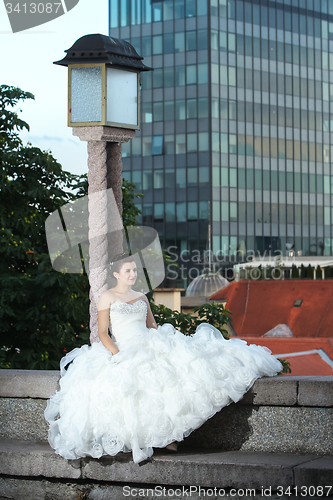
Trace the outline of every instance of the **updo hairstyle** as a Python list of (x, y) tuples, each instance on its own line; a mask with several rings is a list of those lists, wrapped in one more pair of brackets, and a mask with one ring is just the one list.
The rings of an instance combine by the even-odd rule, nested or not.
[(125, 252), (125, 253), (118, 254), (115, 256), (110, 264), (111, 273), (113, 278), (115, 278), (113, 273), (115, 272), (119, 273), (121, 268), (125, 263), (130, 262), (134, 262), (135, 260), (131, 254)]

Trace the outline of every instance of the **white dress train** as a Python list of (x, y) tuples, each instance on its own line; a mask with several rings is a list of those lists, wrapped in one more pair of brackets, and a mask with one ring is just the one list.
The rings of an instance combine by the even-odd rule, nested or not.
[[(184, 335), (169, 324), (160, 325), (157, 330), (146, 328), (147, 303), (140, 299), (132, 304), (116, 301), (111, 305), (110, 316), (112, 327), (112, 338), (119, 351), (115, 356), (100, 342), (74, 349), (61, 360), (60, 390), (48, 400), (44, 415), (49, 424), (49, 442), (57, 454), (67, 459), (89, 456), (96, 458), (106, 455), (115, 456), (119, 451), (132, 452), (134, 462), (141, 462), (152, 455), (154, 447), (164, 447), (172, 441), (180, 441), (226, 405), (239, 401), (258, 378), (264, 376), (273, 376), (282, 370), (282, 365), (266, 347), (250, 345), (239, 339), (226, 340), (216, 328), (206, 323), (201, 323), (192, 337)], [(72, 361), (66, 372), (65, 366)]]

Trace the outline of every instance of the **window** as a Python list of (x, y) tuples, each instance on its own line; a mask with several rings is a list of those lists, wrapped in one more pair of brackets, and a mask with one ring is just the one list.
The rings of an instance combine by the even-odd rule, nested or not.
[(177, 222), (186, 222), (186, 203), (184, 202), (177, 202), (176, 205), (176, 210)]
[(186, 32), (186, 51), (195, 51), (196, 49), (196, 31), (190, 31)]
[(155, 135), (157, 136), (153, 136), (152, 147), (152, 155), (162, 155), (163, 153), (163, 136), (161, 135)]
[(165, 204), (165, 221), (167, 222), (171, 222), (175, 221), (175, 203), (170, 203), (170, 202)]
[(153, 118), (151, 102), (143, 102), (141, 105), (141, 121), (144, 123), (151, 123)]
[(152, 172), (148, 171), (143, 171), (143, 190), (151, 190), (152, 188)]
[(190, 65), (186, 66), (186, 76), (187, 84), (196, 84), (197, 78), (197, 70), (196, 65)]
[(157, 102), (153, 103), (153, 121), (163, 121), (163, 103), (161, 102)]
[(198, 203), (196, 202), (188, 202), (188, 220), (197, 220), (198, 218)]
[(176, 137), (176, 154), (185, 154), (186, 152), (186, 138), (185, 134), (177, 134)]
[(186, 186), (186, 172), (185, 168), (178, 168), (176, 171), (176, 187), (179, 188), (185, 188)]
[(174, 101), (164, 101), (164, 118), (166, 121), (173, 120), (174, 120)]
[(187, 102), (187, 119), (190, 119), (197, 118), (197, 99), (188, 99)]
[(184, 32), (180, 32), (182, 33), (176, 33), (175, 36), (175, 52), (177, 53), (184, 52), (185, 48), (185, 36)]
[(164, 218), (164, 204), (162, 203), (155, 203), (154, 206), (154, 221), (157, 222), (163, 222)]
[(176, 120), (184, 120), (186, 119), (185, 104), (185, 100), (176, 100)]
[(163, 170), (155, 170), (154, 175), (154, 189), (162, 189), (163, 187)]

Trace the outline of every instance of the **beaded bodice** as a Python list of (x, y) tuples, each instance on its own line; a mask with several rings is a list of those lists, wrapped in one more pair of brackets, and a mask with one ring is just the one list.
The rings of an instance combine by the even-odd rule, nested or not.
[(147, 332), (146, 320), (147, 316), (147, 305), (145, 301), (140, 299), (133, 303), (127, 303), (120, 301), (116, 301), (110, 305), (110, 321), (112, 336), (112, 340), (118, 343), (125, 341), (143, 333)]

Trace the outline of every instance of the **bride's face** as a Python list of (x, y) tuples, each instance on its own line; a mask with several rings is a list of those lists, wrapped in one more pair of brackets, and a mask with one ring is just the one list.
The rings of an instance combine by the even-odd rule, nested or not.
[(137, 278), (137, 270), (136, 263), (134, 262), (125, 262), (120, 269), (119, 273), (114, 273), (117, 279), (117, 281), (125, 285), (130, 285), (130, 286), (134, 284)]

